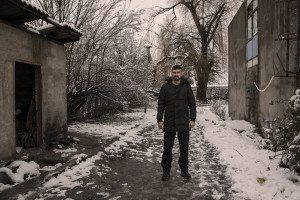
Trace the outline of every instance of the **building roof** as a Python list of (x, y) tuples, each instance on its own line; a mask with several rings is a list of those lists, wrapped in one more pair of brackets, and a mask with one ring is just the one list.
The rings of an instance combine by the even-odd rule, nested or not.
[[(78, 41), (83, 34), (78, 30), (70, 25), (66, 23), (60, 23), (53, 19), (49, 17), (49, 15), (43, 10), (32, 4), (26, 0), (0, 0), (0, 18), (19, 27), (27, 29), (29, 31), (47, 38), (57, 41), (61, 43), (67, 43), (71, 42)], [(34, 21), (39, 19), (45, 21), (47, 25), (40, 27), (35, 27), (28, 22)]]

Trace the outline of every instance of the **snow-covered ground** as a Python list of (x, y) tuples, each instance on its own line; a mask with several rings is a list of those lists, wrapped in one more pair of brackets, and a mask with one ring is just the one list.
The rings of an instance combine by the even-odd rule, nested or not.
[[(295, 200), (300, 200), (300, 178), (294, 172), (278, 167), (279, 158), (274, 157), (275, 153), (261, 148), (263, 145), (263, 140), (258, 134), (254, 132), (255, 127), (251, 124), (242, 120), (233, 120), (229, 119), (225, 121), (221, 120), (218, 116), (211, 111), (210, 107), (198, 107), (197, 125), (204, 126), (204, 137), (211, 143), (217, 147), (220, 152), (219, 156), (222, 164), (227, 165), (227, 174), (232, 180), (232, 188), (236, 193), (237, 197), (249, 198), (255, 200), (280, 200), (284, 199)], [(113, 126), (109, 125), (96, 125), (84, 124), (71, 127), (73, 129), (84, 132), (89, 132), (92, 134), (103, 134), (113, 136), (125, 130), (127, 133), (111, 146), (106, 149), (108, 151), (120, 151), (120, 146), (126, 146), (128, 141), (139, 143), (142, 140), (136, 135), (137, 131), (143, 127), (155, 124), (156, 120), (155, 118), (156, 114), (156, 110), (149, 110), (147, 114), (139, 113), (132, 113), (123, 117), (136, 117), (142, 119), (129, 124), (117, 125)], [(293, 183), (290, 179), (299, 180), (299, 183)], [(192, 134), (197, 134), (197, 128), (195, 128)], [(151, 153), (151, 149), (148, 150), (147, 155)], [(152, 136), (157, 138), (157, 135)]]
[[(247, 122), (228, 119), (224, 121), (211, 111), (210, 107), (197, 107), (197, 115), (196, 126), (191, 132), (191, 147), (190, 145), (191, 157), (190, 168), (194, 179), (200, 179), (199, 189), (208, 185), (206, 179), (200, 178), (203, 174), (215, 176), (215, 174), (206, 173), (204, 168), (199, 168), (198, 164), (204, 163), (203, 152), (212, 150), (219, 152), (213, 154), (222, 165), (226, 166), (225, 173), (231, 185), (230, 190), (234, 199), (269, 200), (300, 200), (300, 180), (298, 176), (289, 170), (278, 167), (278, 157), (274, 157), (274, 153), (262, 148), (263, 139), (254, 132), (255, 127)], [(86, 176), (90, 176), (92, 168), (96, 169), (96, 173), (99, 177), (111, 170), (107, 165), (98, 166), (94, 163), (98, 160), (103, 159), (103, 155), (122, 156), (122, 152), (126, 151), (130, 151), (130, 155), (129, 159), (145, 159), (150, 162), (157, 164), (160, 162), (162, 149), (155, 141), (161, 141), (163, 138), (163, 132), (157, 129), (156, 120), (156, 109), (149, 109), (146, 115), (140, 109), (133, 113), (121, 114), (117, 117), (122, 117), (122, 122), (92, 123), (77, 123), (69, 127), (69, 130), (84, 134), (88, 134), (92, 136), (100, 136), (103, 138), (113, 138), (117, 137), (120, 138), (107, 147), (104, 152), (100, 152), (92, 157), (85, 159), (85, 154), (78, 154), (73, 158), (77, 158), (78, 164), (68, 169), (64, 172), (44, 183), (41, 187), (46, 191), (39, 199), (42, 199), (59, 195), (63, 197), (68, 189), (83, 185), (91, 187), (96, 187), (95, 183), (84, 183), (80, 180)], [(214, 190), (213, 198), (217, 200), (222, 198), (225, 194)], [(145, 151), (139, 148), (131, 148), (134, 146), (140, 146), (147, 143), (148, 147)], [(61, 154), (72, 152), (76, 154), (76, 149), (70, 149)], [(150, 142), (145, 138), (150, 137), (156, 139)], [(30, 193), (25, 196), (20, 195), (19, 199), (25, 199)], [(109, 199), (109, 193), (105, 193), (105, 199)], [(99, 192), (99, 197), (104, 197), (103, 192)], [(289, 179), (298, 180), (298, 183), (294, 183)], [(3, 189), (4, 185), (0, 185), (0, 190)], [(209, 143), (204, 147), (203, 142)], [(141, 135), (142, 132), (148, 135)]]
[[(227, 174), (232, 180), (233, 184), (232, 189), (236, 191), (238, 195), (255, 200), (281, 200), (285, 199), (292, 200), (300, 200), (300, 179), (294, 172), (278, 167), (279, 158), (274, 157), (275, 153), (262, 148), (262, 138), (254, 132), (255, 127), (246, 121), (229, 119), (225, 121), (220, 120), (219, 117), (210, 111), (209, 107), (205, 107), (198, 110), (201, 114), (198, 115), (197, 122), (205, 127), (205, 136), (208, 140), (208, 141), (217, 146), (220, 152), (220, 158), (222, 163), (227, 166)], [(298, 183), (293, 183), (290, 178), (298, 180)]]

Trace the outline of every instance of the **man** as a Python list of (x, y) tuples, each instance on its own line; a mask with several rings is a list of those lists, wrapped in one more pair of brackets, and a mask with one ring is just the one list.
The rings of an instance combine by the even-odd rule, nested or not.
[(174, 65), (172, 68), (172, 76), (162, 87), (158, 99), (158, 108), (157, 117), (158, 127), (164, 131), (164, 148), (161, 165), (162, 165), (163, 171), (162, 181), (168, 181), (170, 178), (170, 174), (172, 159), (172, 151), (176, 134), (178, 131), (178, 137), (180, 148), (180, 155), (178, 163), (181, 169), (181, 176), (186, 179), (191, 179), (191, 176), (188, 171), (188, 159), (189, 137), (189, 132), (191, 128), (195, 126), (196, 112), (196, 105), (194, 96), (190, 85), (186, 78), (182, 77), (182, 68), (178, 65)]

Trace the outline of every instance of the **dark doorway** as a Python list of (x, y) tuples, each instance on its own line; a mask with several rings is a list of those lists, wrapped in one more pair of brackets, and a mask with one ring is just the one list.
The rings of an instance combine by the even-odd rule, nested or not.
[(23, 147), (27, 148), (32, 147), (40, 146), (39, 141), (40, 135), (40, 118), (38, 114), (38, 111), (40, 107), (40, 68), (39, 66), (16, 62), (15, 65), (15, 100), (16, 132), (16, 146)]

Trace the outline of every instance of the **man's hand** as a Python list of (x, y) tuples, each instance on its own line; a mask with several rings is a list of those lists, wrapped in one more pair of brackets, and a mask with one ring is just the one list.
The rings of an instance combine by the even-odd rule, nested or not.
[(164, 130), (164, 122), (158, 122), (158, 125), (159, 129)]
[(193, 128), (195, 126), (195, 122), (194, 121), (190, 121), (189, 124), (189, 128)]

